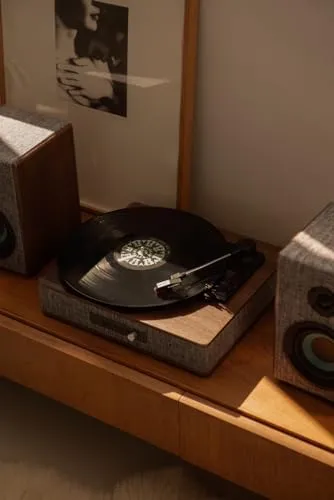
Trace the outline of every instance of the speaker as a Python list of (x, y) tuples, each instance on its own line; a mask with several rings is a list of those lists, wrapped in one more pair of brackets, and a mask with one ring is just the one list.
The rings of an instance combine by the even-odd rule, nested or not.
[(47, 261), (56, 254), (73, 229), (80, 223), (80, 208), (72, 127), (69, 123), (37, 113), (31, 113), (2, 105), (0, 109), (0, 267), (23, 274), (29, 275), (37, 273)]
[(286, 246), (279, 254), (276, 302), (276, 331), (274, 373), (276, 378), (331, 401), (334, 401), (334, 203), (331, 203)]

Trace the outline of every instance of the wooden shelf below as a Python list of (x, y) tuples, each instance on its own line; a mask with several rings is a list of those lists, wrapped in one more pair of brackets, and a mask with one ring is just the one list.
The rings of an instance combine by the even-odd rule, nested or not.
[[(274, 326), (273, 310), (269, 309), (209, 378), (200, 378), (119, 345), (46, 317), (40, 311), (36, 278), (25, 278), (0, 270), (0, 375), (24, 385), (148, 441), (189, 461), (271, 498), (334, 499), (334, 422), (332, 405), (293, 388), (279, 383), (272, 378)], [(298, 486), (298, 494), (292, 491)]]

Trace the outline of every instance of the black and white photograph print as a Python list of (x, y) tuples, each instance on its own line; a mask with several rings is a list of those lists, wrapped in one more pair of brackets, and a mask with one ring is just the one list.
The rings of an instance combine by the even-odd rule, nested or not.
[(127, 114), (128, 29), (128, 8), (100, 1), (88, 0), (55, 0), (57, 71), (57, 83), (63, 98), (75, 104), (121, 116), (126, 118)]

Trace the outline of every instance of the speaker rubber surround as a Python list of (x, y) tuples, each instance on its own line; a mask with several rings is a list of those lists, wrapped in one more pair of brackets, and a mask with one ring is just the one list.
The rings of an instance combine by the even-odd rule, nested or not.
[(14, 251), (16, 243), (15, 235), (12, 227), (5, 215), (0, 211), (0, 259), (5, 259), (9, 257)]
[[(307, 379), (316, 385), (327, 389), (334, 387), (334, 363), (327, 363), (328, 369), (321, 369), (310, 361), (310, 357), (305, 351), (305, 346), (311, 344), (307, 341), (314, 336), (325, 337), (330, 341), (334, 343), (334, 330), (324, 325), (314, 322), (302, 322), (292, 325), (286, 332), (284, 338), (284, 351), (296, 369)], [(313, 354), (315, 360), (317, 358), (316, 354)], [(321, 363), (322, 361), (318, 358)]]

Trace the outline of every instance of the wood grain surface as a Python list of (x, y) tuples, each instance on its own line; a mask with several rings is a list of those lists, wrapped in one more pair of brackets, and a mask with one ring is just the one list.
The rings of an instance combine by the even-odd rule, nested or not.
[(73, 132), (72, 126), (66, 125), (19, 159), (14, 170), (16, 189), (16, 197), (18, 201), (20, 213), (20, 220), (26, 264), (28, 274), (33, 274), (40, 270), (63, 246), (68, 237), (80, 223), (81, 214), (78, 189)]
[(5, 104), (6, 100), (6, 90), (5, 73), (4, 52), (3, 36), (2, 19), (2, 6), (0, 1), (0, 105), (1, 105)]
[(149, 325), (166, 331), (174, 335), (203, 346), (208, 346), (250, 300), (255, 291), (259, 290), (265, 283), (273, 277), (276, 271), (276, 265), (277, 251), (273, 246), (263, 244), (259, 245), (266, 256), (266, 262), (247, 282), (229, 302), (226, 306), (218, 305), (204, 305), (199, 302), (193, 306), (182, 306), (181, 310), (177, 313), (174, 311), (161, 313), (148, 316), (144, 314), (136, 315), (138, 319)]
[(127, 432), (172, 453), (178, 454), (179, 448), (178, 421), (178, 403), (181, 393), (171, 386), (113, 362), (90, 352), (28, 327), (8, 318), (0, 317), (0, 361), (1, 373), (11, 380), (36, 391)]
[(195, 113), (196, 95), (197, 63), (199, 32), (200, 8), (200, 0), (185, 0), (185, 7), (184, 35), (183, 50), (183, 78), (181, 102), (180, 129), (179, 152), (178, 184), (177, 201), (177, 208), (185, 210), (190, 209), (191, 199), (192, 169), (193, 155), (193, 134)]
[(333, 406), (301, 391), (276, 382), (272, 377), (273, 369), (274, 315), (270, 308), (217, 368), (209, 378), (201, 378), (158, 361), (125, 347), (46, 317), (40, 312), (37, 288), (37, 278), (28, 279), (0, 270), (0, 313), (74, 344), (106, 358), (152, 376), (173, 386), (235, 411), (242, 415), (255, 419), (328, 450), (334, 450), (334, 429)]
[(282, 432), (264, 426), (235, 412), (228, 411), (187, 394), (180, 399), (180, 455), (185, 460), (273, 500), (295, 500), (299, 499), (310, 500), (331, 500), (334, 496), (334, 455), (311, 444), (305, 443)]

